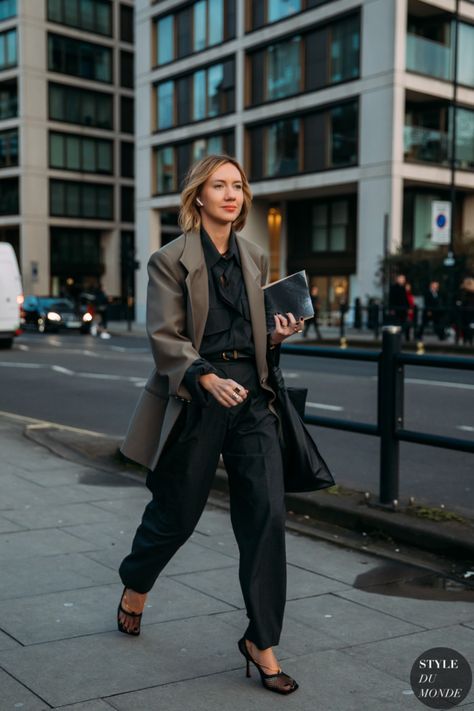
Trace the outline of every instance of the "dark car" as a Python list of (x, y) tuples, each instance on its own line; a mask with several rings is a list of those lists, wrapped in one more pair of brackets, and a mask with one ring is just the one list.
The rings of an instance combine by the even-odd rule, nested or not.
[(57, 332), (63, 329), (74, 329), (78, 330), (82, 333), (89, 333), (92, 320), (91, 314), (84, 310), (77, 307), (72, 300), (61, 297), (47, 297), (30, 295), (25, 297), (22, 309), (22, 317), (21, 319), (23, 327), (33, 326), (40, 332)]

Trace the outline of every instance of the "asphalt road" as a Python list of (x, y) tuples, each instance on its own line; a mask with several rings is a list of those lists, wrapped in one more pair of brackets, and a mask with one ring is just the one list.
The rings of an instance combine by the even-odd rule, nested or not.
[[(27, 332), (15, 340), (13, 350), (0, 350), (0, 410), (120, 437), (124, 434), (135, 403), (153, 365), (146, 338), (123, 336), (106, 340), (70, 333), (62, 335), (43, 335)], [(307, 412), (375, 423), (377, 385), (375, 364), (356, 362), (283, 356), (282, 365), (288, 384), (303, 385), (309, 388)], [(405, 427), (421, 431), (469, 439), (474, 438), (474, 372), (412, 367), (407, 367), (405, 373)], [(413, 496), (420, 501), (474, 512), (474, 457), (470, 454), (411, 444), (401, 444), (400, 499)], [(377, 438), (321, 428), (310, 428), (338, 483), (358, 489), (378, 492), (379, 445)]]

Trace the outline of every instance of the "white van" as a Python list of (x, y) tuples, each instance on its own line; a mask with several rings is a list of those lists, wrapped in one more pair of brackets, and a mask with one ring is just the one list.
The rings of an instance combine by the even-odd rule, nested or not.
[(11, 244), (4, 242), (0, 242), (0, 348), (10, 348), (13, 342), (13, 338), (18, 332), (20, 328), (20, 311), (23, 300), (23, 296), (21, 280), (19, 268), (15, 253)]

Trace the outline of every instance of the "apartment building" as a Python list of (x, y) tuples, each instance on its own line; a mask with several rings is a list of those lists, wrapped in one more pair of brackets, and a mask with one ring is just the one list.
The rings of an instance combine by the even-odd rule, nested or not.
[[(225, 151), (242, 161), (249, 175), (254, 196), (253, 213), (243, 234), (261, 243), (271, 255), (272, 279), (305, 267), (327, 307), (334, 307), (340, 301), (380, 294), (380, 260), (388, 251), (438, 248), (431, 240), (431, 201), (450, 199), (452, 131), (455, 124), (455, 231), (459, 238), (468, 239), (474, 232), (474, 2), (468, 0), (183, 0), (136, 0), (137, 69), (136, 199), (137, 255), (141, 265), (137, 280), (137, 319), (144, 321), (146, 293), (146, 265), (149, 254), (179, 233), (176, 222), (181, 180), (192, 161), (207, 153)], [(457, 35), (457, 63), (454, 50)]]
[(134, 38), (133, 1), (123, 0), (0, 0), (0, 239), (13, 243), (20, 262), (25, 294), (77, 294), (102, 282), (106, 291), (119, 300), (125, 297), (127, 276), (124, 255), (134, 248)]

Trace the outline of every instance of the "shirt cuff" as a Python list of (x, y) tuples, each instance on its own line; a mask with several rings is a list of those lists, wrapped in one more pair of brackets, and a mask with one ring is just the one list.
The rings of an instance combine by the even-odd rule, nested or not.
[(211, 402), (212, 395), (199, 384), (199, 377), (202, 375), (212, 373), (218, 374), (218, 372), (209, 362), (202, 358), (198, 358), (186, 371), (183, 380), (186, 387), (190, 392), (192, 400), (197, 402), (203, 407), (208, 407)]

